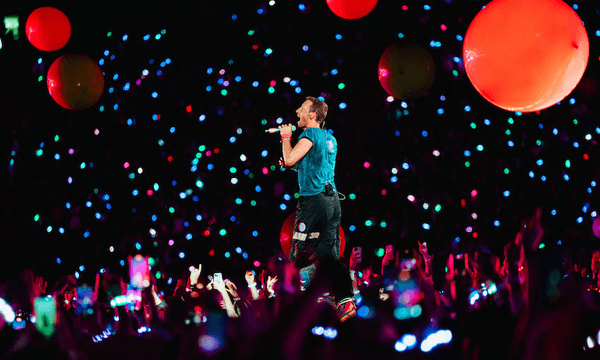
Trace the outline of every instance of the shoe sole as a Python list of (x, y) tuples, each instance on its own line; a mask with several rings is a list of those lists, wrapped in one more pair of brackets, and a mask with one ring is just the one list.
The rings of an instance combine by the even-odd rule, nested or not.
[(355, 316), (356, 316), (356, 307), (353, 308), (353, 309), (346, 312), (340, 316), (340, 322), (344, 322)]

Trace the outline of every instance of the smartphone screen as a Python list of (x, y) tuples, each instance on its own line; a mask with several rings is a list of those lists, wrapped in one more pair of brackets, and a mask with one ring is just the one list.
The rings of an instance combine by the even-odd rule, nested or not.
[(36, 318), (36, 327), (38, 331), (47, 338), (51, 337), (54, 334), (57, 316), (56, 307), (56, 303), (54, 298), (43, 297), (35, 298), (34, 307), (34, 311)]
[(362, 261), (362, 248), (360, 247), (354, 247), (355, 258), (357, 263), (361, 263)]
[(222, 273), (214, 273), (214, 279), (217, 279), (222, 280)]
[(138, 254), (133, 257), (129, 256), (130, 274), (130, 285), (137, 289), (141, 289), (146, 288), (150, 286), (150, 272), (149, 267), (148, 258)]
[(127, 302), (129, 310), (139, 310), (141, 309), (142, 297), (142, 291), (141, 289), (137, 289), (130, 285), (128, 285), (127, 288), (127, 294), (126, 292)]
[(77, 287), (76, 314), (80, 316), (85, 316), (93, 314), (93, 298), (94, 288), (86, 285), (82, 285)]

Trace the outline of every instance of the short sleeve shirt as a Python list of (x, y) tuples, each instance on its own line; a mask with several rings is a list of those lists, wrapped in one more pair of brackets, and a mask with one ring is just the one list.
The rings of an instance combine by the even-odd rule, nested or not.
[(337, 190), (334, 181), (335, 166), (337, 153), (337, 141), (334, 136), (324, 129), (310, 127), (305, 129), (299, 137), (299, 139), (306, 138), (311, 141), (313, 145), (306, 155), (298, 162), (298, 170), (299, 192), (299, 196), (309, 196), (316, 195), (325, 191), (325, 184), (332, 184), (333, 188)]

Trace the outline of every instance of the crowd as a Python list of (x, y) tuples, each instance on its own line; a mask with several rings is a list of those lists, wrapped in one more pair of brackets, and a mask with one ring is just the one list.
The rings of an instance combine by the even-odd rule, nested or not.
[(581, 263), (570, 252), (540, 247), (546, 233), (541, 224), (541, 214), (539, 210), (530, 218), (522, 221), (519, 232), (498, 252), (480, 245), (465, 252), (430, 253), (426, 243), (417, 242), (412, 246), (400, 246), (391, 240), (382, 258), (372, 255), (371, 249), (355, 247), (346, 252), (358, 311), (353, 318), (342, 323), (329, 295), (333, 277), (329, 268), (319, 267), (313, 281), (306, 287), (297, 271), (308, 259), (301, 257), (290, 263), (280, 251), (258, 270), (193, 264), (169, 287), (158, 287), (154, 268), (146, 287), (133, 287), (129, 274), (102, 267), (92, 281), (77, 279), (72, 275), (65, 275), (49, 286), (42, 271), (27, 269), (1, 285), (1, 359), (28, 359), (41, 356), (52, 359), (192, 359), (209, 358), (288, 359), (363, 358), (367, 356), (403, 356), (408, 358), (505, 359), (558, 359), (597, 358), (600, 345), (600, 310), (598, 303), (600, 252), (593, 252), (590, 263)]

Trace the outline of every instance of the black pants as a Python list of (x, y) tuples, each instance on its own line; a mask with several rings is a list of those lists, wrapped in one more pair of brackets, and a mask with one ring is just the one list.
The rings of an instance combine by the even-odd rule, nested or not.
[[(324, 193), (299, 198), (296, 210), (296, 217), (290, 259), (294, 260), (300, 253), (305, 253), (312, 249), (322, 269), (332, 275), (332, 292), (338, 301), (352, 295), (352, 285), (348, 270), (341, 261), (339, 252), (341, 240), (340, 236), (341, 208), (338, 193), (334, 192), (330, 197)], [(307, 286), (313, 278), (316, 272), (314, 264), (300, 269), (303, 287)]]

